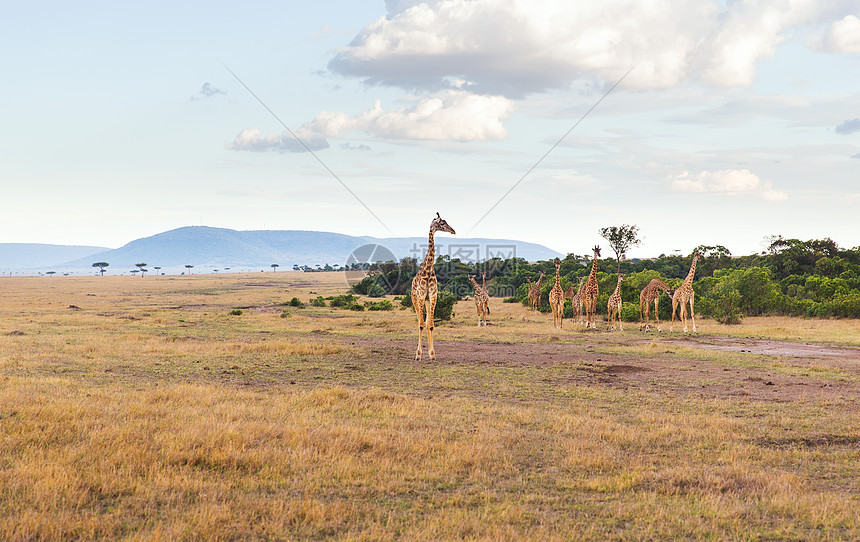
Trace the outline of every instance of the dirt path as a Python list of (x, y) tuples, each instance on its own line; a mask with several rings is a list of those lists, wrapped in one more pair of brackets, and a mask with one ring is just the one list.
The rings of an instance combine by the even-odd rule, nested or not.
[[(615, 335), (594, 334), (585, 345), (553, 342), (528, 342), (524, 343), (436, 340), (437, 360), (432, 362), (425, 357), (419, 364), (443, 363), (475, 366), (548, 368), (546, 382), (549, 386), (592, 385), (667, 392), (680, 395), (688, 394), (708, 398), (736, 397), (754, 401), (787, 402), (800, 400), (860, 398), (860, 349), (838, 347), (831, 345), (793, 343), (783, 341), (738, 339), (704, 336), (668, 339), (619, 341)], [(353, 345), (373, 351), (375, 359), (398, 363), (413, 363), (415, 342), (381, 337), (355, 338)], [(715, 356), (711, 359), (691, 355), (677, 346), (707, 350), (718, 350), (750, 354), (757, 357), (748, 363), (736, 357)], [(615, 353), (621, 346), (650, 345), (647, 353)]]
[(836, 358), (860, 362), (860, 348), (816, 343), (802, 343), (764, 339), (743, 339), (724, 337), (707, 336), (702, 338), (694, 337), (679, 339), (662, 340), (662, 342), (670, 344), (681, 344), (698, 348), (794, 358), (812, 358), (829, 359)]

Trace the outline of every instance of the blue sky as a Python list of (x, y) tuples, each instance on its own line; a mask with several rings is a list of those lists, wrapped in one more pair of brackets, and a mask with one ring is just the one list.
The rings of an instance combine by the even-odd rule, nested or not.
[[(205, 7), (164, 3), (24, 3), (5, 7), (0, 34), (3, 90), (0, 94), (0, 178), (5, 194), (0, 202), (0, 241), (116, 246), (175, 227), (201, 224), (239, 229), (309, 229), (384, 237), (423, 235), (438, 210), (461, 235), (515, 238), (582, 255), (599, 242), (598, 227), (626, 223), (639, 225), (644, 241), (630, 256), (649, 256), (721, 243), (737, 255), (762, 250), (765, 235), (807, 238), (830, 237), (846, 248), (860, 245), (857, 211), (860, 202), (860, 1), (615, 1), (602, 2), (469, 0), (393, 1), (211, 3)], [(273, 116), (224, 68), (233, 70), (379, 218), (379, 222), (310, 155), (300, 148)], [(475, 224), (632, 66), (634, 70), (482, 222)]]

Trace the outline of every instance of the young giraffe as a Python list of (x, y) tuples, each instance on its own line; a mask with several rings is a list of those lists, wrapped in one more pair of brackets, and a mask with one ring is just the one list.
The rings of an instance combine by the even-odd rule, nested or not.
[(675, 312), (680, 303), (680, 319), (683, 323), (683, 332), (688, 334), (687, 317), (687, 305), (689, 302), (690, 312), (690, 317), (692, 320), (692, 327), (693, 333), (697, 333), (694, 315), (694, 292), (692, 288), (693, 279), (697, 263), (702, 257), (699, 252), (694, 252), (690, 270), (682, 285), (676, 290), (672, 297), (672, 321), (670, 327), (670, 331), (674, 332), (674, 326)]
[(469, 275), (470, 281), (472, 282), (474, 290), (474, 295), (478, 316), (478, 326), (486, 325), (487, 317), (489, 313), (488, 302), (488, 295), (485, 288), (484, 288), (476, 282), (474, 275)]
[(564, 292), (560, 284), (560, 261), (557, 257), (555, 260), (556, 274), (555, 283), (549, 294), (549, 303), (553, 313), (554, 323), (554, 328), (561, 329), (563, 325)]
[(536, 283), (533, 284), (529, 281), (529, 304), (530, 310), (534, 311), (539, 309), (540, 304), (541, 290), (541, 282), (545, 274), (542, 270)]
[[(455, 234), (455, 230), (437, 213), (437, 217), (431, 222), (429, 233), (429, 242), (427, 254), (412, 282), (411, 289), (411, 298), (417, 315), (419, 331), (416, 355), (416, 360), (420, 360), (422, 352), (422, 336), (426, 324), (427, 330), (429, 356), (431, 360), (435, 360), (435, 352), (433, 344), (433, 328), (434, 322), (433, 317), (438, 294), (437, 287), (437, 281), (434, 268), (435, 258), (435, 252), (434, 235), (437, 230)], [(424, 316), (426, 307), (426, 321)]]
[[(667, 292), (671, 298), (673, 293), (668, 286), (662, 281), (658, 279), (652, 279), (649, 283), (640, 293), (640, 319), (639, 330), (650, 331), (649, 315), (651, 302), (653, 302), (658, 332), (662, 332), (659, 318), (659, 302), (661, 290)], [(643, 312), (644, 314), (644, 323), (643, 320)]]
[(596, 245), (593, 249), (593, 259), (592, 268), (584, 287), (583, 296), (583, 302), (586, 314), (586, 329), (591, 328), (596, 330), (596, 325), (594, 321), (594, 316), (597, 304), (597, 299), (599, 295), (599, 290), (596, 275), (596, 262), (600, 255), (600, 247)]
[(623, 326), (621, 320), (621, 315), (622, 301), (620, 293), (620, 287), (621, 283), (625, 278), (624, 274), (619, 273), (618, 276), (616, 288), (608, 301), (608, 308), (609, 322), (611, 326), (611, 330), (615, 330), (615, 320), (617, 317), (619, 329), (623, 332)]
[(576, 286), (570, 286), (564, 293), (565, 299), (571, 299), (572, 303), (572, 307), (575, 314), (580, 314), (579, 322), (581, 325), (581, 316), (582, 300), (581, 294), (585, 278), (586, 277), (581, 277), (578, 287)]

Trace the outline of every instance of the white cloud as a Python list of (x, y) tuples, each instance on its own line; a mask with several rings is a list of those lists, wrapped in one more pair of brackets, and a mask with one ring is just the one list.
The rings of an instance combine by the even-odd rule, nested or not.
[(787, 194), (773, 189), (772, 183), (764, 181), (747, 169), (729, 169), (712, 172), (706, 170), (692, 176), (687, 170), (679, 175), (669, 176), (674, 190), (683, 192), (706, 193), (729, 196), (750, 195), (756, 195), (768, 201), (783, 201), (789, 198)]
[(442, 98), (435, 97), (423, 99), (413, 106), (384, 112), (378, 99), (372, 108), (356, 116), (351, 116), (345, 113), (323, 111), (311, 122), (301, 127), (303, 132), (316, 134), (328, 138), (338, 138), (351, 131), (362, 131), (370, 135), (386, 139), (394, 139), (474, 141), (497, 140), (505, 139), (508, 135), (501, 121), (510, 115), (514, 104), (502, 96), (481, 96), (462, 91), (450, 91)]
[(828, 29), (823, 38), (821, 45), (825, 51), (833, 53), (856, 53), (860, 52), (860, 18), (854, 15), (848, 15), (842, 19), (833, 23)]
[[(286, 132), (279, 134), (270, 134), (264, 135), (262, 131), (257, 128), (249, 128), (241, 131), (228, 146), (233, 150), (260, 152), (272, 151), (287, 152), (307, 152), (307, 149), (290, 134)], [(309, 138), (299, 134), (303, 139), (304, 143), (312, 150), (317, 150), (328, 148), (328, 143), (323, 138)]]
[[(842, 17), (857, 9), (857, 0), (848, 0), (837, 5), (811, 0), (764, 0), (723, 4), (718, 0), (607, 0), (600, 2), (571, 2), (567, 0), (430, 0), (419, 3), (409, 0), (388, 0), (389, 14), (367, 25), (348, 46), (341, 49), (328, 65), (334, 72), (363, 78), (372, 83), (411, 88), (450, 88), (452, 79), (462, 79), (476, 92), (516, 97), (553, 88), (568, 88), (575, 80), (595, 78), (614, 82), (633, 65), (637, 66), (624, 84), (630, 88), (667, 88), (693, 81), (704, 81), (722, 86), (751, 85), (759, 61), (774, 54), (777, 46), (799, 28)], [(847, 17), (834, 26), (833, 34), (841, 37), (839, 43), (851, 43), (853, 19)]]

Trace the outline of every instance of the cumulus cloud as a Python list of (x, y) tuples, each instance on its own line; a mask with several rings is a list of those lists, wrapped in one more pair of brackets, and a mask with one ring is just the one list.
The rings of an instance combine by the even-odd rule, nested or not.
[(220, 95), (225, 95), (228, 93), (226, 91), (215, 87), (208, 82), (205, 82), (202, 86), (198, 93), (194, 95), (189, 99), (192, 101), (197, 101), (202, 100)]
[(860, 131), (860, 118), (854, 118), (856, 119), (847, 120), (836, 127), (835, 131), (840, 134), (847, 135)]
[(708, 193), (728, 196), (751, 195), (756, 195), (768, 201), (782, 201), (788, 199), (788, 195), (784, 192), (777, 191), (773, 189), (772, 183), (763, 181), (747, 169), (728, 169), (713, 172), (703, 171), (695, 175), (686, 172), (670, 177), (673, 189), (681, 192)]
[(462, 91), (450, 91), (444, 96), (423, 99), (413, 106), (384, 112), (379, 100), (369, 109), (356, 116), (351, 116), (345, 113), (323, 111), (311, 122), (301, 127), (302, 131), (316, 134), (326, 138), (337, 138), (351, 131), (361, 131), (373, 136), (385, 139), (440, 140), (469, 141), (500, 140), (508, 137), (502, 121), (510, 115), (513, 105), (510, 100), (499, 96), (481, 96)]
[[(389, 14), (370, 23), (330, 61), (329, 68), (336, 73), (363, 78), (369, 83), (410, 88), (451, 88), (454, 80), (463, 80), (472, 92), (517, 97), (554, 88), (567, 88), (573, 81), (593, 78), (614, 82), (633, 65), (637, 67), (625, 81), (627, 88), (665, 88), (700, 80), (726, 86), (752, 84), (757, 62), (774, 54), (778, 45), (800, 27), (824, 22), (852, 13), (853, 0), (834, 6), (826, 2), (769, 0), (723, 3), (718, 0), (608, 0), (601, 2), (571, 2), (567, 0), (535, 0), (528, 2), (511, 2), (507, 0), (386, 0)], [(843, 37), (839, 43), (850, 43), (853, 19), (846, 17), (833, 33)]]
[[(286, 132), (279, 134), (270, 134), (264, 135), (262, 131), (257, 128), (249, 128), (241, 131), (228, 147), (234, 150), (257, 152), (275, 151), (284, 152), (307, 152), (307, 149), (290, 134)], [(320, 138), (302, 138), (306, 145), (313, 151), (324, 149), (329, 147), (327, 140)]]
[(849, 15), (835, 22), (828, 28), (822, 40), (821, 45), (825, 51), (833, 53), (856, 53), (860, 52), (860, 18), (854, 15)]

